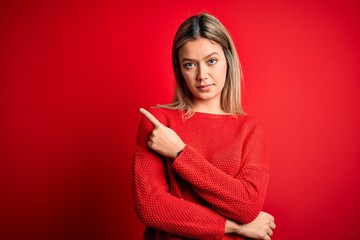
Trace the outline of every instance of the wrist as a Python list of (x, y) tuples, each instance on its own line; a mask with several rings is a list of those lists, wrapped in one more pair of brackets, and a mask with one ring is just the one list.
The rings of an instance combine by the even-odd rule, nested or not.
[(179, 151), (178, 150), (176, 157), (174, 158), (176, 158), (180, 155), (183, 150), (183, 149)]
[(242, 226), (243, 225), (237, 224), (237, 223), (230, 220), (226, 220), (225, 231), (225, 233), (234, 233), (238, 234), (239, 231), (240, 233)]
[(178, 149), (176, 152), (175, 151), (172, 158), (173, 160), (179, 156), (182, 152), (184, 149), (186, 145), (184, 144), (179, 148)]
[(243, 234), (244, 226), (245, 225), (239, 224), (238, 225), (238, 230), (237, 228), (236, 234), (241, 235)]

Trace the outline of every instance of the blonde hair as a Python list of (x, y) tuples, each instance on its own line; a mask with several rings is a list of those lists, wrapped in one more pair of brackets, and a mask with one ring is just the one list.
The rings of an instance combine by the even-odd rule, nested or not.
[(227, 30), (217, 18), (207, 13), (202, 13), (195, 16), (191, 16), (182, 23), (177, 31), (173, 42), (172, 51), (172, 62), (176, 83), (176, 92), (172, 103), (164, 105), (158, 105), (158, 107), (174, 109), (185, 110), (185, 117), (191, 117), (194, 113), (193, 96), (185, 81), (184, 77), (182, 76), (178, 53), (181, 47), (188, 42), (196, 39), (200, 37), (206, 38), (213, 42), (215, 42), (222, 47), (227, 63), (227, 71), (225, 83), (221, 96), (221, 106), (224, 111), (231, 114), (244, 114), (244, 113), (241, 103), (241, 82), (243, 81), (243, 77), (241, 67), (235, 47), (235, 46)]

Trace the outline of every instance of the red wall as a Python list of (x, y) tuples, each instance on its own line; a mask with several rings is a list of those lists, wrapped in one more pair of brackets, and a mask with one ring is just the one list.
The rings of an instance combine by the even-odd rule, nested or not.
[(246, 112), (262, 117), (268, 126), (271, 155), (271, 179), (264, 210), (274, 214), (278, 226), (273, 239), (342, 239), (357, 238), (360, 195), (359, 191), (360, 121), (360, 4), (354, 1), (184, 1), (169, 3), (162, 1), (88, 1), (37, 1), (9, 1), (0, 3), (0, 155), (0, 239), (140, 239), (143, 227), (133, 211), (131, 188), (131, 166), (137, 128), (140, 116), (137, 108), (170, 102), (174, 90), (170, 53), (172, 38), (181, 20), (204, 9), (218, 16), (229, 29), (237, 46), (244, 72), (246, 92), (244, 99)]

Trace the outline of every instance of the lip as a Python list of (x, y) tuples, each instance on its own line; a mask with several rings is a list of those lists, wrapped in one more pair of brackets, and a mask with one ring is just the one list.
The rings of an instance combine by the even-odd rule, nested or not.
[(210, 89), (212, 85), (213, 86), (215, 84), (205, 84), (207, 85), (202, 85), (195, 87), (198, 89), (202, 91), (205, 91)]

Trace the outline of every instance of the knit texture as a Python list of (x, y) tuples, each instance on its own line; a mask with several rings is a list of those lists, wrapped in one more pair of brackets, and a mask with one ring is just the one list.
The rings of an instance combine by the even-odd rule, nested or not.
[(242, 239), (238, 234), (224, 234), (226, 218), (239, 223), (247, 223), (253, 221), (261, 211), (265, 198), (269, 175), (268, 148), (265, 127), (255, 116), (241, 115), (236, 116), (201, 113), (195, 113), (190, 119), (183, 119), (181, 111), (158, 108), (154, 108), (149, 110), (159, 121), (176, 132), (186, 145), (181, 154), (172, 162), (151, 150), (147, 144), (154, 126), (143, 116), (138, 131), (136, 149), (133, 161), (133, 189), (135, 208), (138, 217), (146, 225), (144, 239)]

